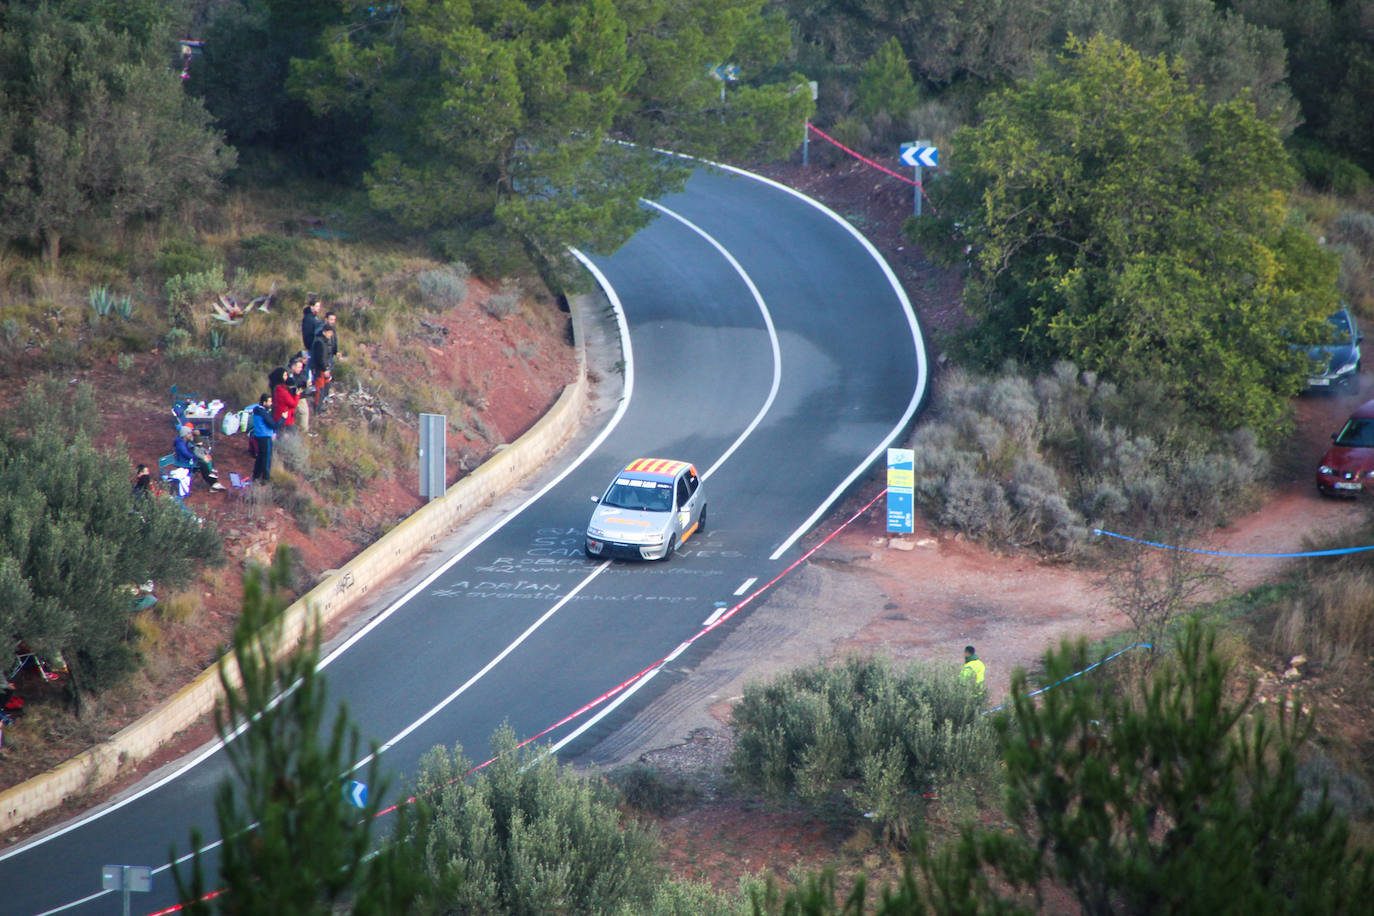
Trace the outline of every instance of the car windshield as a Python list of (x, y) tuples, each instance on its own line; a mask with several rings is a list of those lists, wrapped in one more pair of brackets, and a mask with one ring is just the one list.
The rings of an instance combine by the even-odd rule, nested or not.
[(620, 478), (609, 489), (601, 501), (602, 505), (618, 508), (640, 511), (669, 512), (672, 508), (672, 484)]
[(1335, 445), (1349, 447), (1362, 447), (1369, 448), (1374, 447), (1374, 419), (1351, 418), (1335, 439)]
[(1328, 322), (1333, 326), (1332, 343), (1336, 345), (1346, 345), (1350, 343), (1352, 338), (1352, 331), (1347, 313), (1343, 310), (1332, 314), (1328, 318)]

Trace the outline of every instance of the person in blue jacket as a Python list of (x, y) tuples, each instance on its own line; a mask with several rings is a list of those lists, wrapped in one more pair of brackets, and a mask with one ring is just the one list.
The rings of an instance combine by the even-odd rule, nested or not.
[(274, 440), (279, 424), (272, 418), (271, 395), (264, 393), (251, 411), (251, 419), (252, 427), (250, 432), (257, 445), (256, 455), (252, 477), (254, 481), (269, 482), (271, 476), (272, 454)]
[(222, 491), (226, 489), (220, 482), (207, 453), (203, 452), (198, 454), (194, 442), (195, 435), (193, 426), (188, 424), (181, 427), (178, 435), (174, 442), (174, 452), (177, 464), (198, 471), (212, 491)]

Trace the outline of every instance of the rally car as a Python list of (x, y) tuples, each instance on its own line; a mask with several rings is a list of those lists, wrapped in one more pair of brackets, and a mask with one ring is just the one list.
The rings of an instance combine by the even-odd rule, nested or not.
[(706, 520), (706, 501), (697, 469), (690, 462), (668, 459), (641, 458), (632, 461), (617, 474), (601, 497), (592, 497), (597, 504), (587, 528), (584, 548), (588, 557), (657, 560), (668, 560), (679, 545), (704, 528)]

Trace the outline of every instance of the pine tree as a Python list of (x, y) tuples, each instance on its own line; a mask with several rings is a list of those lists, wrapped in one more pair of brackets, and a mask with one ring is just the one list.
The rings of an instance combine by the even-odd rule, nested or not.
[[(361, 780), (369, 789), (361, 811), (345, 797), (360, 746), (359, 732), (340, 705), (326, 731), (328, 711), (324, 679), (318, 670), (319, 630), (313, 626), (289, 652), (282, 653), (282, 614), (290, 566), (283, 548), (268, 575), (255, 568), (246, 574), (242, 615), (234, 631), (232, 652), (220, 670), (226, 696), (215, 718), (233, 774), (218, 790), (216, 809), (220, 838), (217, 888), (207, 886), (201, 832), (191, 831), (193, 857), (189, 876), (173, 868), (181, 901), (191, 913), (389, 914), (427, 912), (429, 895), (443, 886), (425, 878), (420, 863), (427, 828), (423, 800), (396, 808), (393, 834), (379, 838), (377, 815), (386, 802), (388, 785), (375, 745)], [(409, 834), (415, 842), (397, 841)]]

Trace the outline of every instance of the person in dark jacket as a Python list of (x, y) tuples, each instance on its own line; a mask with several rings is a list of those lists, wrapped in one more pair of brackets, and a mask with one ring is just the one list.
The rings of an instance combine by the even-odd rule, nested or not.
[(311, 370), (315, 387), (314, 403), (316, 411), (320, 413), (324, 412), (328, 388), (332, 380), (334, 328), (325, 324), (311, 349)]
[(301, 339), (305, 350), (310, 350), (324, 322), (320, 315), (322, 304), (318, 297), (311, 297), (308, 305), (304, 307), (301, 325)]
[(265, 392), (251, 411), (251, 435), (257, 443), (256, 457), (252, 477), (254, 481), (270, 482), (274, 438), (279, 424), (273, 417), (271, 396)]
[(311, 382), (310, 374), (308, 369), (309, 355), (308, 351), (301, 351), (291, 358), (287, 367), (286, 384), (294, 388), (297, 395), (301, 395), (296, 407), (294, 426), (302, 433), (309, 433), (309, 399), (303, 396), (309, 389)]

